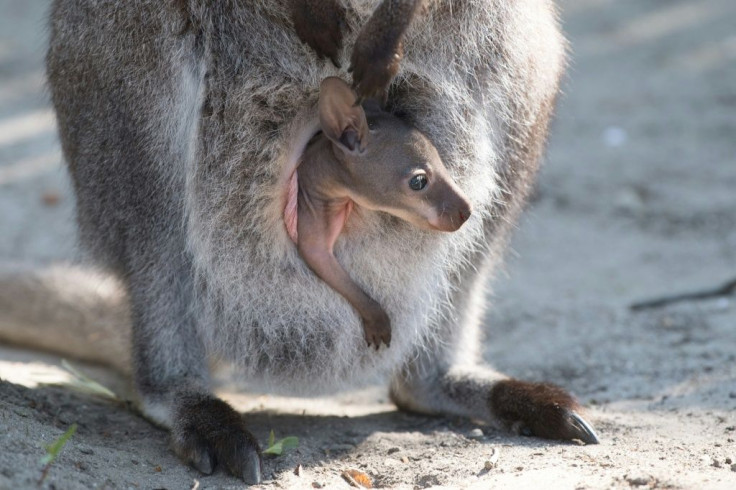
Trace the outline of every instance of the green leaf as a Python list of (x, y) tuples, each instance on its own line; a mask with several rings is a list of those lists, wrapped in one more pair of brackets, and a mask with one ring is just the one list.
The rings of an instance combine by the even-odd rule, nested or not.
[(280, 442), (276, 443), (275, 443), (271, 445), (266, 449), (262, 453), (267, 454), (279, 456), (281, 455), (283, 451), (283, 447)]
[(291, 436), (275, 441), (275, 437), (272, 429), (269, 439), (268, 447), (262, 452), (266, 454), (278, 456), (282, 455), (284, 451), (292, 449), (298, 447), (298, 437)]
[(75, 423), (63, 434), (51, 444), (45, 446), (47, 453), (40, 461), (44, 466), (52, 463), (56, 459), (67, 442), (75, 433), (77, 429), (77, 424)]
[(297, 447), (299, 442), (297, 437), (293, 436), (289, 436), (279, 441), (281, 444), (284, 450), (288, 450), (293, 449)]

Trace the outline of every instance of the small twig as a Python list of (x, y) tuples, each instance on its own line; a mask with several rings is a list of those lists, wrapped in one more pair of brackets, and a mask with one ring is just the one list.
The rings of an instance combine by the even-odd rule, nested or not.
[(50, 463), (49, 463), (43, 466), (42, 470), (41, 475), (38, 481), (37, 480), (37, 485), (40, 487), (43, 483), (47, 477), (52, 464)]
[(736, 292), (736, 279), (724, 283), (721, 287), (685, 293), (670, 296), (666, 296), (650, 300), (640, 301), (629, 306), (632, 311), (637, 311), (645, 309), (656, 308), (679, 302), (699, 300), (727, 296)]

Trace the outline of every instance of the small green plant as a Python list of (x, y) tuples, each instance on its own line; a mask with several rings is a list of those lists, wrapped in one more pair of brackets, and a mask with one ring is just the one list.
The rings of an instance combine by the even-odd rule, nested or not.
[(275, 439), (275, 435), (273, 430), (271, 430), (269, 437), (267, 448), (262, 453), (275, 456), (281, 456), (283, 452), (297, 447), (299, 442), (297, 437), (292, 436), (286, 437), (277, 441)]
[(40, 463), (44, 465), (41, 476), (38, 483), (40, 485), (45, 479), (51, 466), (58, 456), (67, 442), (75, 433), (77, 429), (77, 424), (75, 423), (63, 434), (52, 443), (45, 446), (46, 454), (41, 458)]

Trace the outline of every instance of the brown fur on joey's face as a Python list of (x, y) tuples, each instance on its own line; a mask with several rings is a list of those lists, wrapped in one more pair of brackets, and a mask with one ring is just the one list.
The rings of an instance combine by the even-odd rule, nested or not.
[(345, 83), (335, 78), (327, 78), (322, 85), (320, 100), (320, 114), (323, 131), (333, 143), (334, 153), (346, 172), (345, 184), (353, 201), (365, 208), (389, 213), (424, 229), (455, 232), (471, 215), (471, 207), (466, 197), (449, 175), (435, 147), (427, 137), (398, 118), (384, 111), (373, 101), (367, 101), (364, 107), (354, 105), (355, 95)]
[(345, 165), (353, 178), (355, 195), (354, 199), (358, 204), (367, 208), (386, 212), (424, 229), (444, 231), (456, 231), (470, 217), (471, 209), (470, 203), (450, 176), (433, 144), (422, 133), (395, 117), (384, 113), (372, 114), (367, 115), (369, 131), (368, 140), (364, 152), (344, 154)]
[(451, 178), (433, 144), (419, 131), (409, 126), (399, 119), (386, 113), (369, 113), (367, 119), (369, 130), (367, 143), (363, 152), (340, 152), (353, 181), (354, 200), (360, 205), (373, 210), (383, 211), (403, 219), (421, 228), (451, 232), (458, 230), (471, 214), (471, 207), (467, 199)]

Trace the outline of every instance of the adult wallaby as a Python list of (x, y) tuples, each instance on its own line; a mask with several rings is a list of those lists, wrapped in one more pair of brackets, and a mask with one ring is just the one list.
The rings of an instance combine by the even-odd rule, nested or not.
[[(535, 175), (564, 62), (564, 44), (549, 0), (344, 0), (340, 1), (222, 0), (56, 0), (52, 6), (48, 73), (63, 149), (75, 186), (81, 239), (94, 256), (122, 279), (130, 305), (134, 378), (147, 416), (171, 430), (173, 449), (185, 460), (207, 474), (216, 462), (250, 482), (261, 480), (259, 448), (238, 413), (210, 393), (207, 360), (216, 355), (238, 365), (243, 376), (282, 390), (317, 392), (352, 386), (382, 373), (391, 376), (391, 397), (399, 407), (416, 412), (458, 414), (542, 437), (596, 442), (595, 434), (579, 415), (575, 400), (560, 388), (510, 379), (478, 363), (478, 337), (487, 280), (498, 260)], [(319, 80), (341, 73), (327, 57), (345, 66), (347, 46), (359, 97), (384, 94), (388, 109), (427, 136), (473, 208), (473, 216), (455, 233), (426, 232), (384, 213), (366, 210), (334, 248), (345, 269), (392, 317), (391, 349), (366, 350), (359, 318), (343, 299), (310, 272), (298, 255), (282, 223), (288, 181), (306, 145), (320, 127), (314, 116)], [(306, 21), (341, 35), (303, 43), (296, 34)]]
[(347, 84), (337, 77), (329, 77), (321, 83), (318, 107), (321, 132), (310, 141), (290, 182), (285, 217), (288, 231), (302, 257), (314, 272), (347, 300), (358, 312), (362, 320), (366, 342), (378, 349), (383, 341), (389, 347), (391, 336), (390, 319), (380, 304), (368, 295), (353, 281), (334, 256), (334, 246), (347, 221), (355, 202), (361, 208), (389, 213), (423, 228), (438, 231), (456, 231), (471, 215), (470, 205), (447, 173), (436, 149), (425, 136), (399, 119), (381, 110), (376, 103), (366, 105), (366, 110), (358, 104), (356, 96)]

